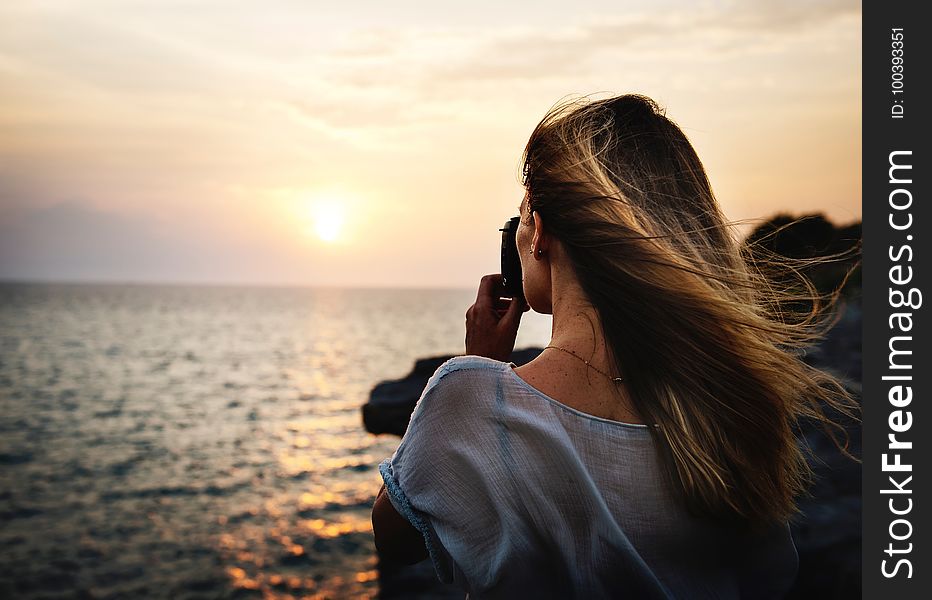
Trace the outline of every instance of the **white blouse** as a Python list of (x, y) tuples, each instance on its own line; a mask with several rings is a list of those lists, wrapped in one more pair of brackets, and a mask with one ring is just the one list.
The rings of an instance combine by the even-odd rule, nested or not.
[(476, 356), (459, 356), (442, 364), (430, 379), (411, 416), (408, 429), (393, 456), (379, 465), (392, 506), (421, 532), (440, 581), (459, 584), (471, 598), (780, 598), (785, 594), (795, 579), (799, 559), (786, 522), (774, 527), (765, 535), (754, 535), (688, 514), (667, 488), (649, 427), (595, 417), (564, 405), (529, 385), (512, 370), (513, 364)]

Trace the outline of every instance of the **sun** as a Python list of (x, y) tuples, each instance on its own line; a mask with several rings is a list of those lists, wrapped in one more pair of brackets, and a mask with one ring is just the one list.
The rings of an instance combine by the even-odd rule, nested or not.
[(292, 196), (292, 215), (296, 219), (299, 231), (307, 238), (329, 245), (343, 245), (352, 242), (352, 224), (348, 219), (359, 202), (355, 194), (341, 189), (319, 189), (317, 190), (302, 190)]
[(338, 240), (342, 231), (345, 220), (345, 210), (342, 204), (331, 200), (316, 203), (312, 210), (313, 232), (320, 240), (330, 243), (334, 242)]

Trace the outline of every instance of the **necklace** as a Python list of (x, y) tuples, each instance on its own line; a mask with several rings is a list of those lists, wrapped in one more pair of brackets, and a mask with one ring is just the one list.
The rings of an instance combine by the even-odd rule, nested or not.
[(583, 362), (589, 367), (606, 377), (610, 379), (615, 383), (622, 383), (624, 378), (618, 377), (613, 377), (610, 375), (592, 365), (588, 360), (582, 358), (571, 351), (563, 348), (551, 345), (547, 345), (544, 349), (551, 348), (563, 351), (564, 352)]

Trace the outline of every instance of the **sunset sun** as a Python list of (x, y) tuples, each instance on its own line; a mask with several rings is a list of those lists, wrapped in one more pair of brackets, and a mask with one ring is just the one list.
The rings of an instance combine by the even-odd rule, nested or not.
[(308, 233), (314, 235), (322, 241), (327, 242), (334, 242), (340, 237), (343, 227), (345, 219), (345, 211), (342, 204), (333, 200), (316, 203), (311, 210), (311, 217), (312, 225)]

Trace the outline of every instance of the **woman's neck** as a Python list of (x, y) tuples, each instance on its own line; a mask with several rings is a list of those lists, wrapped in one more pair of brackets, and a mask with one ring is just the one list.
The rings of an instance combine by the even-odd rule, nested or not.
[(610, 364), (609, 354), (603, 334), (599, 316), (574, 276), (563, 271), (559, 277), (555, 272), (552, 281), (552, 328), (550, 344), (573, 352), (596, 365), (614, 371), (614, 365)]

